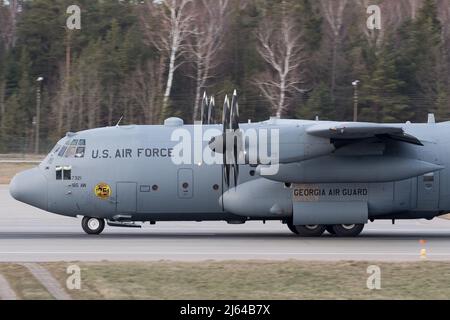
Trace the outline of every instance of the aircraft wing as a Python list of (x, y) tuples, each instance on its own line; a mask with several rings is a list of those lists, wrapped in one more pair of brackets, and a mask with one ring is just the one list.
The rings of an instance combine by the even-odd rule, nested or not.
[(366, 123), (360, 122), (352, 122), (348, 123), (329, 123), (313, 125), (306, 130), (308, 134), (324, 138), (329, 138), (334, 143), (342, 141), (346, 141), (348, 143), (359, 141), (365, 139), (374, 138), (378, 138), (382, 140), (389, 139), (423, 146), (422, 142), (417, 138), (404, 132), (404, 130), (400, 127), (387, 124)]

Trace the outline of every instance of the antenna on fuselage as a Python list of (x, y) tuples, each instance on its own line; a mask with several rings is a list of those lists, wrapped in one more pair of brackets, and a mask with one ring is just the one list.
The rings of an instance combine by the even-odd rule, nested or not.
[(120, 127), (119, 126), (121, 122), (124, 117), (123, 114), (117, 123), (116, 126), (116, 127)]

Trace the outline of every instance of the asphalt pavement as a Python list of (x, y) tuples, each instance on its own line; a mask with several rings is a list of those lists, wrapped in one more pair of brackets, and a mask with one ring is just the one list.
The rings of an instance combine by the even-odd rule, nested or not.
[(319, 238), (300, 238), (290, 232), (287, 227), (279, 222), (249, 222), (243, 225), (229, 225), (225, 222), (162, 222), (155, 225), (145, 224), (142, 229), (129, 229), (109, 227), (99, 236), (88, 236), (81, 230), (81, 219), (69, 218), (51, 214), (16, 201), (10, 197), (7, 186), (0, 186), (0, 262), (82, 261), (100, 261), (104, 260), (119, 261), (184, 260), (190, 261), (207, 260), (232, 260), (253, 259), (276, 260), (296, 259), (303, 260), (352, 260), (417, 261), (425, 257), (430, 260), (450, 260), (450, 221), (444, 219), (399, 221), (393, 226), (390, 221), (380, 221), (368, 224), (359, 238), (337, 238), (327, 234)]

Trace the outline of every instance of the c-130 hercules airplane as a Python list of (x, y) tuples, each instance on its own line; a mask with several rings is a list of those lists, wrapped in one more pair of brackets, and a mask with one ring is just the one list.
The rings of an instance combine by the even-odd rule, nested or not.
[(225, 97), (222, 119), (223, 124), (214, 124), (214, 101), (205, 97), (202, 103), (202, 124), (186, 125), (178, 118), (169, 118), (161, 125), (130, 125), (101, 128), (66, 134), (38, 167), (17, 174), (11, 182), (10, 193), (15, 199), (49, 212), (72, 217), (82, 216), (82, 229), (89, 234), (101, 234), (106, 224), (118, 227), (141, 227), (140, 222), (173, 221), (201, 221), (222, 220), (234, 225), (251, 220), (280, 220), (296, 235), (313, 237), (320, 236), (326, 231), (337, 236), (349, 237), (359, 235), (366, 223), (379, 219), (431, 219), (450, 211), (450, 122), (436, 124), (431, 114), (427, 124), (380, 124), (372, 123), (271, 119), (263, 122), (239, 124), (237, 96), (234, 92), (231, 104)]

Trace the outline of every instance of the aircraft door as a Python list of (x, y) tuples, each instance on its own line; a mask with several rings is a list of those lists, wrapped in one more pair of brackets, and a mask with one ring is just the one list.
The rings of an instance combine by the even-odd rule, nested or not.
[(440, 175), (438, 171), (433, 173), (429, 173), (422, 176), (418, 177), (417, 190), (417, 209), (421, 210), (437, 210), (439, 207), (439, 179)]
[(193, 170), (191, 169), (179, 169), (178, 172), (178, 197), (182, 199), (191, 199), (193, 196)]
[(116, 211), (119, 213), (135, 213), (137, 205), (137, 183), (131, 182), (118, 182), (116, 190), (117, 194), (116, 193), (117, 202)]

